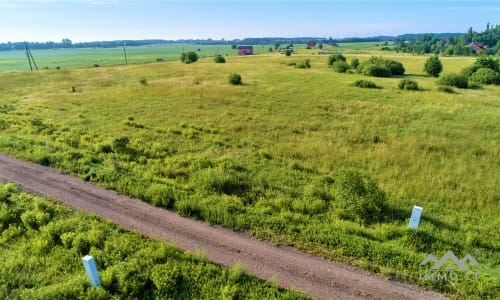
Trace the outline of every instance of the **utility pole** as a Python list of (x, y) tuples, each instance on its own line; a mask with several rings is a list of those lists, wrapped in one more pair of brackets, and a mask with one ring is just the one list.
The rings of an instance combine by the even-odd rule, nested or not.
[(38, 69), (38, 67), (36, 63), (30, 50), (27, 42), (25, 40), (24, 44), (25, 43), (26, 54), (28, 61), (31, 72), (32, 71), (34, 66), (37, 71)]
[(126, 65), (128, 65), (127, 55), (126, 50), (126, 44), (124, 40), (123, 43), (123, 49), (125, 61)]

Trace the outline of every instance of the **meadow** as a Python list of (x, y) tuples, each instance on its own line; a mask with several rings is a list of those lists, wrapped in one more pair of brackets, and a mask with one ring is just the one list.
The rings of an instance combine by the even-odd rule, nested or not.
[[(137, 234), (128, 232), (117, 226), (94, 216), (82, 214), (60, 206), (49, 201), (29, 194), (19, 192), (13, 184), (0, 184), (0, 266), (2, 270), (0, 274), (0, 298), (5, 299), (213, 299), (262, 299), (262, 297), (277, 299), (306, 299), (303, 295), (281, 289), (277, 285), (262, 281), (245, 273), (244, 267), (240, 265), (227, 269), (209, 262), (199, 254), (184, 253), (173, 245), (147, 239)], [(95, 256), (102, 285), (98, 288), (90, 286), (80, 258), (90, 253)]]
[[(0, 74), (0, 151), (76, 174), (82, 178), (188, 216), (224, 226), (331, 259), (342, 261), (396, 278), (436, 289), (457, 298), (480, 299), (500, 297), (500, 270), (499, 195), (500, 87), (486, 85), (473, 89), (455, 89), (452, 94), (438, 90), (435, 79), (424, 75), (423, 66), (427, 57), (381, 51), (368, 47), (362, 50), (346, 50), (347, 59), (358, 58), (363, 61), (376, 54), (404, 63), (407, 78), (418, 81), (421, 91), (404, 91), (397, 88), (401, 78), (374, 78), (355, 73), (337, 73), (327, 67), (327, 56), (302, 48), (289, 57), (275, 52), (246, 57), (228, 56), (225, 64), (216, 64), (210, 56), (188, 65), (177, 61), (78, 69), (45, 70), (37, 72), (9, 72)], [(439, 258), (449, 249), (461, 258), (469, 252), (478, 260), (479, 279), (447, 282), (422, 280), (420, 263), (429, 253)], [(345, 202), (374, 196), (386, 202), (377, 219), (359, 218)], [(444, 73), (457, 72), (474, 62), (474, 57), (443, 57)], [(413, 204), (424, 207), (423, 219), (418, 230), (408, 230), (408, 222)], [(368, 79), (378, 84), (379, 89), (361, 89), (351, 84), (359, 79)], [(241, 73), (244, 85), (234, 86), (227, 82), (230, 73)], [(311, 69), (294, 68), (292, 62), (299, 63), (310, 59)]]
[[(96, 64), (100, 66), (119, 65), (126, 65), (123, 47), (118, 48), (88, 48), (41, 50), (31, 50), (39, 69), (72, 68), (92, 67)], [(201, 57), (213, 57), (218, 53), (225, 56), (237, 55), (237, 50), (231, 48), (231, 45), (212, 45), (175, 44), (169, 45), (134, 46), (126, 47), (127, 61), (128, 64), (137, 64), (155, 62), (159, 59), (166, 61), (171, 61), (178, 60), (182, 52), (194, 51)], [(0, 72), (11, 71), (23, 71), (30, 70), (25, 51), (0, 51)], [(254, 47), (255, 54), (260, 54), (268, 51), (269, 45), (259, 45)]]

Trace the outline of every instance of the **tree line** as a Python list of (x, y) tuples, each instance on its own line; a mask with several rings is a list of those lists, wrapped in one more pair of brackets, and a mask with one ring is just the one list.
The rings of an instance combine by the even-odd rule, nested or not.
[(395, 50), (406, 53), (424, 54), (429, 53), (448, 55), (472, 55), (477, 54), (475, 50), (468, 45), (473, 42), (479, 43), (488, 47), (488, 53), (493, 54), (495, 53), (500, 54), (500, 25), (492, 26), (488, 23), (485, 30), (482, 32), (475, 32), (471, 26), (466, 33), (459, 36), (450, 36), (446, 37), (430, 34), (424, 34), (413, 40), (409, 40), (403, 37), (395, 40), (396, 47)]

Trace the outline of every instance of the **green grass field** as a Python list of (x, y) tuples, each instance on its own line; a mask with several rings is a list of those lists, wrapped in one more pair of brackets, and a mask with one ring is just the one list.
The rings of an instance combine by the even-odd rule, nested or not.
[[(91, 67), (97, 64), (101, 66), (118, 65), (125, 65), (125, 60), (123, 48), (89, 48), (67, 49), (41, 50), (33, 50), (31, 51), (39, 68), (43, 69), (47, 68), (54, 69), (58, 67), (62, 68)], [(130, 64), (138, 64), (155, 62), (160, 58), (166, 61), (171, 61), (178, 60), (182, 52), (186, 51), (195, 51), (201, 58), (214, 56), (218, 53), (225, 56), (231, 55), (232, 56), (237, 55), (237, 50), (231, 49), (231, 45), (197, 45), (187, 44), (185, 45), (161, 45), (126, 47), (127, 61)], [(29, 65), (26, 56), (25, 51), (0, 51), (0, 72), (11, 71), (24, 71), (29, 70)], [(255, 45), (253, 51), (257, 54), (268, 52), (269, 45)]]
[[(0, 298), (5, 299), (184, 299), (260, 299), (264, 298), (281, 299), (306, 299), (302, 294), (286, 291), (269, 282), (264, 282), (246, 274), (243, 267), (236, 265), (228, 270), (209, 262), (200, 255), (184, 253), (174, 246), (150, 240), (95, 217), (78, 213), (54, 204), (50, 201), (19, 192), (12, 184), (0, 184), (0, 280)], [(90, 253), (95, 257), (102, 285), (98, 288), (90, 286), (80, 258)]]
[[(208, 57), (190, 65), (177, 61), (139, 65), (4, 73), (0, 75), (0, 151), (77, 174), (82, 178), (189, 216), (239, 230), (282, 244), (292, 245), (306, 251), (437, 289), (458, 298), (479, 299), (499, 297), (500, 271), (499, 194), (500, 90), (499, 86), (484, 86), (478, 89), (456, 89), (454, 93), (437, 91), (436, 79), (425, 76), (422, 70), (426, 57), (364, 50), (347, 54), (348, 61), (356, 56), (362, 61), (377, 53), (404, 63), (409, 78), (417, 81), (422, 91), (403, 91), (396, 88), (401, 78), (373, 78), (354, 73), (339, 74), (327, 67), (327, 56), (313, 55), (312, 50), (300, 49), (290, 57), (275, 53), (244, 57), (228, 56), (225, 64), (216, 64)], [(450, 282), (432, 282), (419, 279), (420, 263), (429, 253), (439, 258), (449, 249), (461, 257), (470, 252), (478, 261), (479, 280)], [(344, 183), (363, 190), (375, 185), (386, 194), (387, 206), (380, 221), (365, 223), (346, 217)], [(443, 57), (444, 72), (456, 72), (473, 63), (474, 57)], [(418, 231), (409, 230), (407, 225), (413, 204), (422, 206), (425, 213)], [(376, 82), (380, 89), (361, 89), (351, 85), (360, 78)], [(229, 73), (240, 73), (245, 84), (233, 87), (227, 80)], [(298, 69), (288, 64), (310, 59), (311, 69)], [(347, 176), (347, 169), (360, 173), (361, 178)], [(139, 83), (145, 77), (147, 84)]]

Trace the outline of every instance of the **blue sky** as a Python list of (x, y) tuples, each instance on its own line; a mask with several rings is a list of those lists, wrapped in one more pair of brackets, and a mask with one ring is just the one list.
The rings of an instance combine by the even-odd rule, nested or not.
[(249, 37), (287, 37), (306, 36), (339, 38), (353, 36), (395, 35), (406, 33), (439, 32), (465, 32), (470, 25), (477, 31), (483, 31), (487, 23), (500, 24), (500, 1), (408, 1), (402, 0), (324, 1), (262, 1), (216, 1), (104, 0), (0, 0), (0, 42), (13, 41), (59, 41), (63, 38), (69, 38), (74, 42), (87, 41), (133, 39), (174, 39), (195, 38), (229, 39)]

